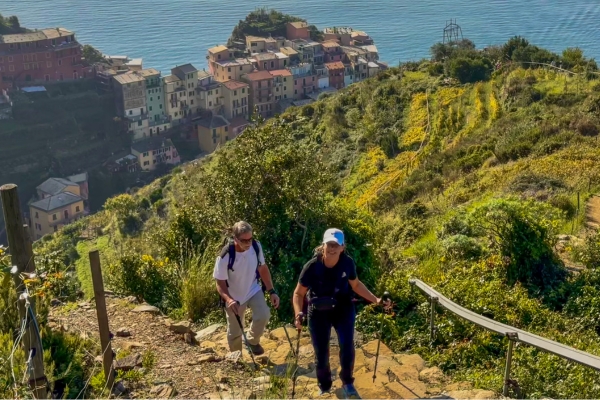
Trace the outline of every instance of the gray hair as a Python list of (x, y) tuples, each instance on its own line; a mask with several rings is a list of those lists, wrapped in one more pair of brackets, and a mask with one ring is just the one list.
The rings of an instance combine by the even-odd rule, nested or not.
[(248, 223), (244, 221), (239, 221), (234, 224), (232, 228), (232, 232), (234, 237), (238, 237), (243, 234), (245, 233), (252, 232), (253, 230), (252, 226)]

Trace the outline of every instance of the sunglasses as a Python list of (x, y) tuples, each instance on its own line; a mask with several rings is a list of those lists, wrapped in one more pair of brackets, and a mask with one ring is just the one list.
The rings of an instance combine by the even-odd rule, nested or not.
[(244, 244), (249, 244), (251, 243), (253, 239), (252, 237), (248, 239), (244, 239), (238, 238), (236, 236), (236, 240)]

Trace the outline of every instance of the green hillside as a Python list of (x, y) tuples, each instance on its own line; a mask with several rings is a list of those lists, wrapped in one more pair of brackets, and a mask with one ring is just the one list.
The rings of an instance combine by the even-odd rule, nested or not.
[[(409, 277), (419, 278), (459, 304), (482, 315), (600, 356), (600, 322), (597, 311), (600, 288), (600, 235), (585, 228), (584, 202), (600, 189), (600, 147), (597, 140), (600, 126), (600, 88), (595, 64), (574, 48), (555, 55), (518, 38), (482, 53), (468, 44), (432, 47), (433, 61), (407, 63), (305, 107), (288, 109), (283, 115), (250, 129), (206, 159), (193, 162), (141, 189), (135, 196), (121, 195), (107, 201), (104, 211), (66, 229), (35, 249), (68, 266), (87, 254), (78, 254), (80, 236), (100, 235), (105, 279), (113, 291), (142, 298), (175, 317), (187, 317), (207, 323), (222, 318), (210, 274), (226, 228), (241, 218), (252, 223), (263, 246), (284, 306), (278, 318), (291, 319), (290, 296), (303, 263), (308, 259), (326, 227), (335, 226), (346, 231), (349, 251), (356, 261), (360, 278), (379, 293), (389, 289), (396, 305), (394, 315), (386, 317), (384, 337), (393, 350), (417, 352), (449, 374), (487, 389), (501, 390), (507, 340), (445, 313), (438, 314), (436, 339), (429, 342), (428, 302), (408, 285)], [(596, 372), (520, 344), (513, 357), (514, 397), (600, 398), (600, 378)], [(378, 326), (370, 308), (359, 312), (358, 325), (365, 334), (373, 334)], [(569, 71), (549, 66), (553, 61)]]

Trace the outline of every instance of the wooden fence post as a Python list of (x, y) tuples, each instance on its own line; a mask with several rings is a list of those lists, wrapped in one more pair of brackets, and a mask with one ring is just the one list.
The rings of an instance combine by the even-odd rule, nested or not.
[(114, 372), (112, 367), (113, 361), (113, 352), (111, 344), (111, 337), (106, 306), (104, 289), (99, 254), (98, 250), (94, 250), (89, 253), (91, 271), (97, 315), (102, 353), (104, 372), (106, 382), (105, 386), (109, 388), (109, 395), (114, 381)]
[(518, 337), (516, 333), (510, 332), (506, 334), (509, 340), (507, 356), (506, 361), (504, 379), (503, 392), (503, 396), (508, 397), (508, 390), (510, 381), (510, 377), (512, 360), (514, 343)]
[(16, 184), (7, 184), (0, 187), (0, 195), (2, 202), (3, 212), (12, 264), (16, 266), (17, 270), (13, 275), (13, 279), (16, 289), (18, 300), (18, 308), (20, 321), (25, 321), (25, 328), (22, 339), (25, 355), (28, 361), (29, 375), (29, 385), (35, 398), (40, 399), (48, 398), (47, 393), (47, 379), (44, 372), (43, 351), (40, 334), (35, 317), (35, 300), (27, 296), (26, 288), (22, 278), (22, 273), (36, 273), (31, 241), (29, 237), (28, 228), (23, 222), (18, 193)]

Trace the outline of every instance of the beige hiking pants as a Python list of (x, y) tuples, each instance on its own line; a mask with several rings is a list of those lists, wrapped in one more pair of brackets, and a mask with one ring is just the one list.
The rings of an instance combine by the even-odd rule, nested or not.
[[(259, 344), (262, 335), (270, 318), (270, 309), (265, 300), (264, 294), (261, 289), (245, 303), (239, 306), (240, 321), (244, 324), (244, 311), (249, 307), (252, 311), (252, 321), (247, 336), (248, 342), (252, 345)], [(226, 308), (227, 324), (227, 337), (230, 351), (242, 350), (242, 330), (233, 312)]]

